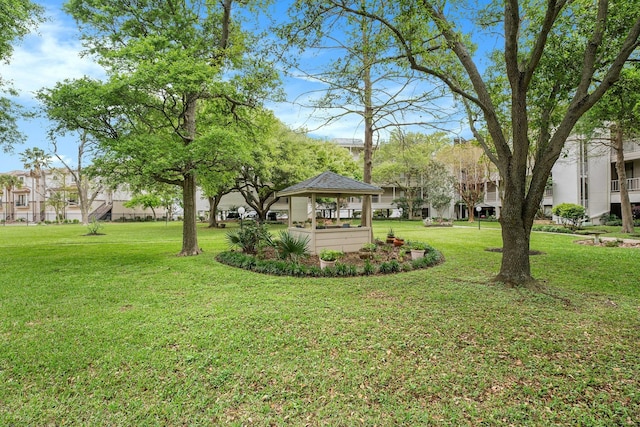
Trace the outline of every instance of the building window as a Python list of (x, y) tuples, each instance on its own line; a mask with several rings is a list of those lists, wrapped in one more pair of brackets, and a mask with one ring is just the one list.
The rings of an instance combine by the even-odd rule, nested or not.
[(372, 203), (379, 203), (380, 196), (378, 195), (372, 195)]
[(25, 194), (19, 194), (16, 203), (17, 208), (18, 207), (26, 207), (28, 202), (27, 201), (27, 195)]

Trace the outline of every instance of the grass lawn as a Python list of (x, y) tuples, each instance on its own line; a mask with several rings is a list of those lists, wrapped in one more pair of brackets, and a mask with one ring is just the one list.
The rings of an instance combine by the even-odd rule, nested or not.
[(442, 252), (447, 262), (434, 268), (386, 276), (327, 279), (272, 277), (223, 266), (214, 260), (216, 253), (226, 249), (225, 230), (200, 228), (198, 237), (205, 254), (197, 257), (176, 257), (181, 245), (181, 223), (105, 224), (102, 236), (85, 236), (87, 229), (81, 225), (0, 227), (0, 425), (88, 425), (94, 426), (201, 425), (385, 426), (448, 425), (575, 425), (592, 426), (637, 425), (640, 415), (640, 250), (574, 245), (575, 236), (534, 232), (531, 247), (545, 254), (532, 256), (533, 274), (548, 286), (545, 294), (509, 289), (489, 282), (498, 271), (501, 254), (484, 250), (502, 246), (498, 227), (424, 228), (420, 222), (375, 222), (375, 236), (383, 239), (390, 226), (402, 238), (427, 241)]

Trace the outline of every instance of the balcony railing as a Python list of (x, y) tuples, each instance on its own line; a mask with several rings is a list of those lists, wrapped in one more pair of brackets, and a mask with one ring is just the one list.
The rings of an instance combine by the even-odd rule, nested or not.
[[(626, 180), (627, 184), (627, 187), (629, 191), (636, 191), (640, 190), (640, 178), (630, 178)], [(611, 183), (611, 192), (618, 192), (620, 191), (619, 180), (612, 180)]]

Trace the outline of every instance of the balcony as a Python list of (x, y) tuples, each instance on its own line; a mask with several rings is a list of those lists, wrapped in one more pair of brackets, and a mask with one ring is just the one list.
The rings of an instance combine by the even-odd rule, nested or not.
[[(640, 141), (625, 141), (623, 144), (623, 149), (625, 157), (628, 160), (640, 158)], [(613, 148), (611, 148), (611, 160), (613, 163), (616, 159), (616, 150)]]
[[(640, 178), (630, 178), (626, 180), (627, 184), (627, 187), (629, 191), (640, 191)], [(611, 192), (615, 193), (620, 192), (619, 180), (612, 180), (611, 183)]]

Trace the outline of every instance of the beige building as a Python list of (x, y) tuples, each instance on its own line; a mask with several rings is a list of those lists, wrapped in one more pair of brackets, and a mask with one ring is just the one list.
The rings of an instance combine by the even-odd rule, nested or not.
[[(2, 193), (0, 197), (0, 221), (9, 223), (16, 222), (33, 223), (31, 222), (82, 221), (82, 215), (78, 198), (78, 189), (73, 175), (62, 169), (45, 169), (40, 177), (33, 176), (29, 171), (16, 170), (0, 174), (16, 177), (18, 184), (0, 189)], [(124, 220), (128, 221), (143, 220), (153, 216), (153, 212), (149, 209), (135, 208), (127, 208), (122, 205), (132, 197), (128, 191), (114, 191), (101, 188), (95, 185), (89, 185), (89, 194), (97, 193), (89, 207), (89, 219), (96, 218), (100, 220)], [(161, 218), (165, 213), (164, 209), (156, 209), (156, 215)]]

